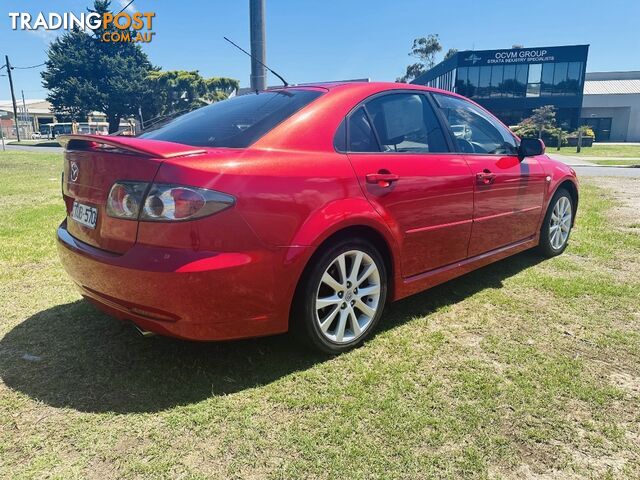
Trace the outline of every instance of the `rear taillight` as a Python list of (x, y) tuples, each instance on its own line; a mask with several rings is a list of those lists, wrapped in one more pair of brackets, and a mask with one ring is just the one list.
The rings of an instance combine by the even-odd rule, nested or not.
[(112, 187), (107, 200), (107, 214), (114, 217), (126, 219), (138, 219), (142, 221), (180, 221), (198, 218), (219, 212), (233, 205), (235, 201), (234, 196), (211, 190), (195, 187), (165, 184), (154, 184), (147, 190), (148, 184), (141, 182), (117, 182)]
[(112, 186), (107, 199), (106, 211), (109, 216), (126, 219), (137, 220), (141, 209), (146, 191), (148, 187), (148, 183), (138, 182), (117, 182)]

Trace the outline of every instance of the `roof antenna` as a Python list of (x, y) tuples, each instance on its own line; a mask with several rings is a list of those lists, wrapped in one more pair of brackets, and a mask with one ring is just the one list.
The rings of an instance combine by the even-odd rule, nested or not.
[(266, 65), (259, 60), (254, 56), (242, 48), (225, 36), (223, 38), (228, 42), (256, 61), (279, 79), (280, 79), (285, 87), (289, 86), (289, 83), (280, 75), (271, 69)]

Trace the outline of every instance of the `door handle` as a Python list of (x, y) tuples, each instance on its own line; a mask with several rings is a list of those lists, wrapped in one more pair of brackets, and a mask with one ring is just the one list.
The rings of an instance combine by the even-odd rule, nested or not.
[(484, 168), (483, 172), (480, 172), (476, 174), (476, 183), (480, 185), (489, 185), (493, 183), (495, 181), (496, 175), (489, 170)]
[(370, 184), (376, 184), (381, 187), (388, 187), (394, 182), (399, 180), (399, 176), (395, 174), (389, 173), (380, 172), (378, 173), (370, 173), (365, 176), (366, 182)]

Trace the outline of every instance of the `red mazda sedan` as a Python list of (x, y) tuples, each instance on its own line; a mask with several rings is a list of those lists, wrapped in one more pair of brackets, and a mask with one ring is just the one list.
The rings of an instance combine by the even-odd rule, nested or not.
[(195, 340), (224, 340), (296, 331), (323, 352), (338, 353), (356, 346), (372, 335), (388, 301), (400, 299), (495, 261), (536, 246), (549, 257), (565, 250), (576, 212), (579, 194), (574, 170), (545, 156), (541, 140), (519, 139), (486, 110), (459, 95), (415, 85), (364, 82), (297, 86), (245, 95), (197, 109), (137, 138), (71, 135), (65, 138), (63, 190), (68, 216), (58, 229), (59, 251), (63, 265), (87, 299), (115, 317), (133, 322), (142, 331)]

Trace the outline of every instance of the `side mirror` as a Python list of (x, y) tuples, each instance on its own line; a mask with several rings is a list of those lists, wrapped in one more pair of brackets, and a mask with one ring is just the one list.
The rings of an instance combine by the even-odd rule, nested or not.
[(543, 141), (539, 139), (535, 138), (522, 138), (518, 150), (518, 155), (521, 161), (525, 158), (544, 154), (545, 150), (545, 145)]

